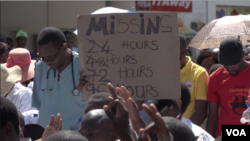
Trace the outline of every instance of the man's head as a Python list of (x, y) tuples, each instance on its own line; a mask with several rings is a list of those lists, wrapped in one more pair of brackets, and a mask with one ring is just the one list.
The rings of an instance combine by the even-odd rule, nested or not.
[(25, 122), (23, 114), (19, 111), (18, 112), (19, 124), (22, 130), (22, 132), (24, 132), (24, 128)]
[(197, 60), (197, 64), (205, 68), (207, 72), (208, 72), (211, 66), (218, 63), (218, 54), (208, 50), (207, 51), (203, 51), (198, 57)]
[(184, 37), (180, 35), (179, 35), (178, 39), (179, 37), (180, 47), (180, 67), (182, 68), (186, 63), (186, 54), (188, 49), (187, 48), (186, 42)]
[(209, 71), (209, 75), (210, 75), (219, 68), (224, 66), (221, 64), (215, 64), (211, 66)]
[(117, 138), (114, 132), (112, 127), (111, 122), (107, 116), (106, 115), (105, 111), (102, 109), (95, 109), (97, 110), (92, 110), (85, 114), (82, 119), (81, 126), (79, 130), (79, 133), (86, 137), (89, 141), (104, 141), (102, 140), (109, 141), (115, 141)]
[(12, 50), (13, 48), (13, 44), (14, 46), (13, 41), (12, 39), (8, 37), (7, 39), (6, 37), (6, 42), (9, 46)]
[(173, 136), (174, 137), (174, 141), (195, 141), (195, 137), (191, 129), (181, 121), (175, 118), (171, 117), (162, 117), (164, 122), (167, 127), (169, 131)]
[(6, 37), (2, 34), (0, 34), (0, 42), (2, 42), (6, 43)]
[[(191, 129), (181, 121), (173, 117), (166, 116), (162, 117), (162, 118), (164, 122), (166, 127), (167, 127), (170, 134), (173, 138), (172, 140), (170, 137), (170, 140), (177, 141), (195, 141), (195, 137)], [(152, 141), (158, 141), (158, 138), (154, 132), (151, 132), (149, 135)], [(151, 122), (149, 125), (149, 127), (151, 123), (152, 124)]]
[[(160, 111), (167, 106), (169, 107), (173, 106), (174, 110), (175, 109), (173, 113), (161, 113), (162, 116), (166, 116), (166, 115), (174, 117), (176, 117), (180, 114), (182, 115), (186, 110), (190, 102), (191, 98), (190, 92), (188, 88), (185, 83), (181, 82), (181, 98), (178, 100), (169, 99), (155, 100), (153, 102), (156, 107), (158, 111)], [(172, 115), (169, 115), (170, 114)]]
[[(105, 105), (108, 105), (110, 102), (108, 98), (108, 97), (113, 95), (110, 94), (105, 92), (101, 92), (90, 96), (87, 101), (86, 103), (85, 110), (85, 114), (91, 110), (98, 109), (103, 109), (104, 104)], [(116, 109), (114, 108), (112, 108), (112, 110), (115, 114)]]
[(72, 33), (68, 31), (64, 31), (63, 33), (64, 33), (66, 40), (69, 46), (72, 48), (74, 39)]
[(58, 132), (57, 132), (51, 135), (44, 139), (44, 141), (88, 141), (85, 137), (74, 131), (70, 130), (63, 130)]
[(1, 119), (0, 126), (1, 124), (0, 133), (0, 140), (3, 141), (15, 140), (19, 140), (19, 124), (18, 113), (16, 108), (14, 104), (9, 100), (1, 96), (0, 101), (1, 101), (0, 108), (0, 113)]
[(28, 37), (27, 33), (22, 30), (19, 30), (16, 35), (17, 48), (18, 47), (23, 47), (24, 48), (27, 42)]
[(9, 56), (9, 53), (11, 49), (8, 45), (9, 44), (3, 43), (5, 42), (0, 42), (0, 63), (3, 64), (1, 63), (6, 63)]
[(243, 66), (244, 62), (244, 53), (242, 44), (240, 40), (236, 38), (232, 37), (230, 37), (228, 38), (223, 40), (220, 45), (219, 57), (219, 61), (221, 65), (222, 64), (231, 76), (235, 76), (239, 73), (238, 72), (242, 71)]
[(66, 63), (68, 50), (68, 46), (67, 46), (65, 37), (62, 31), (59, 29), (55, 27), (47, 27), (43, 29), (42, 29), (39, 34), (37, 40), (38, 50), (39, 54), (44, 62), (51, 68), (53, 69), (57, 69), (61, 67)]

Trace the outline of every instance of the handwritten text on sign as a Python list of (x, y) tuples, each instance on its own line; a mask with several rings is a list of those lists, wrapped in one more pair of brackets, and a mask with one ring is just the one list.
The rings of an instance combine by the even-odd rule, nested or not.
[(180, 98), (179, 45), (178, 41), (177, 14), (175, 13), (127, 13), (125, 14), (111, 14), (89, 15), (84, 15), (78, 16), (78, 34), (79, 56), (81, 66), (84, 70), (84, 74), (89, 76), (90, 81), (90, 85), (83, 89), (83, 102), (91, 95), (103, 91), (109, 92), (106, 83), (111, 82), (115, 87), (123, 85), (127, 88), (135, 99), (175, 99)]

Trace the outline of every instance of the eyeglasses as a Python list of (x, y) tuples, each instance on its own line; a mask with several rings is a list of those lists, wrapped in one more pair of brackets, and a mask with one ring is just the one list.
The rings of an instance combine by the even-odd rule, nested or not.
[(55, 61), (55, 60), (57, 57), (59, 53), (59, 52), (63, 45), (61, 46), (60, 47), (57, 53), (56, 54), (55, 58), (51, 60), (46, 60), (42, 58), (42, 61), (52, 62)]
[(180, 57), (180, 61), (182, 59), (185, 54), (186, 51), (185, 50), (181, 56)]

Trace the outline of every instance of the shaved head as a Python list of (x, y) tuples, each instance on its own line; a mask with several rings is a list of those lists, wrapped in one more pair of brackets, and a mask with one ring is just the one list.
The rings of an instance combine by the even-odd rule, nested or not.
[(91, 110), (84, 115), (82, 119), (81, 126), (79, 130), (79, 133), (86, 137), (89, 141), (104, 141), (102, 140), (112, 141), (116, 139), (116, 137), (113, 131), (113, 129), (111, 123), (104, 110), (102, 109), (97, 109), (95, 110)]

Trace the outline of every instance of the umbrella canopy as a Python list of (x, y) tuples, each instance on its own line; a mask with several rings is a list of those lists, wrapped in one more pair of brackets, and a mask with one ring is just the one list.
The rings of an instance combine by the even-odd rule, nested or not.
[(226, 16), (222, 18), (214, 20), (209, 23), (201, 29), (191, 41), (188, 46), (191, 47), (198, 49), (217, 48), (218, 48), (222, 40), (229, 37), (234, 37), (239, 38), (242, 42), (243, 45), (250, 45), (250, 15), (239, 15), (235, 16)]
[[(117, 13), (135, 13), (133, 11), (125, 10), (126, 9), (121, 9), (113, 7), (105, 7), (101, 8), (97, 10), (90, 14), (102, 14)], [(77, 28), (74, 32), (77, 36)]]

